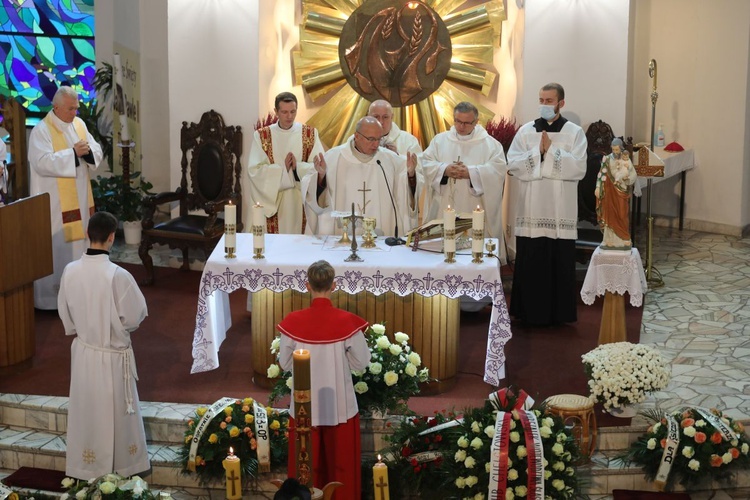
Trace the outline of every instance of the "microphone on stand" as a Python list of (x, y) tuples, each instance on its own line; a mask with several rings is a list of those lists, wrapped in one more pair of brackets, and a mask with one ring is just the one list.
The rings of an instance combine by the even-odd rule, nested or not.
[(396, 210), (395, 203), (394, 199), (392, 195), (386, 174), (379, 158), (376, 162), (380, 167), (384, 177), (386, 185), (392, 205), (394, 211), (395, 225), (395, 235), (392, 237), (387, 237), (385, 240), (385, 244), (389, 246), (394, 246), (406, 244), (404, 240), (398, 237), (398, 214)]

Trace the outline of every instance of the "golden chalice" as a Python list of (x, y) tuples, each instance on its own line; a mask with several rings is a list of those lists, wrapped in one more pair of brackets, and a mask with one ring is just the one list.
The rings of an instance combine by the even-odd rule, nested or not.
[(494, 239), (491, 238), (486, 241), (485, 246), (486, 251), (487, 249), (487, 256), (490, 257), (494, 257), (494, 251), (495, 251), (497, 247)]
[(363, 220), (363, 235), (362, 233), (363, 241), (362, 248), (375, 248), (376, 246), (374, 242), (374, 230), (376, 226), (376, 219), (373, 217), (365, 217)]

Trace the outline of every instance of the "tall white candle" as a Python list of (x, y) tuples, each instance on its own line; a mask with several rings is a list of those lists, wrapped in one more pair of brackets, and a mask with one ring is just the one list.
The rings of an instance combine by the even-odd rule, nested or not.
[[(444, 212), (444, 252), (455, 252), (456, 248), (455, 235), (455, 219), (456, 213), (454, 209), (453, 210), (449, 204), (447, 208)], [(451, 237), (445, 237), (445, 232), (452, 231), (454, 235)]]
[(252, 208), (251, 212), (253, 229), (253, 247), (263, 249), (264, 247), (264, 237), (265, 229), (264, 231), (265, 221), (264, 208), (260, 203), (256, 203)]
[[(478, 205), (476, 209), (472, 212), (472, 225), (473, 233), (484, 230), (484, 210)], [(472, 239), (472, 252), (477, 253), (482, 253), (484, 244), (483, 238), (477, 238), (473, 236)]]
[(119, 119), (121, 127), (120, 138), (121, 142), (127, 144), (130, 142), (126, 109), (127, 108), (123, 83), (122, 78), (122, 68), (120, 54), (115, 52), (113, 62), (113, 70), (115, 81), (115, 98), (117, 98), (117, 89), (119, 88), (122, 94), (123, 107), (119, 114)]
[(236, 211), (237, 207), (231, 201), (224, 207), (225, 231), (225, 247), (234, 248), (236, 247)]

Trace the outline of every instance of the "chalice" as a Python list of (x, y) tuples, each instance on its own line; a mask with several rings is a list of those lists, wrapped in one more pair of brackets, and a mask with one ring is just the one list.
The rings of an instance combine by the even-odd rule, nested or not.
[(346, 244), (351, 243), (351, 239), (349, 237), (348, 233), (349, 219), (345, 218), (341, 218), (342, 228), (342, 235), (339, 241), (337, 242), (344, 244)]
[(373, 234), (376, 224), (376, 219), (372, 217), (365, 217), (363, 220), (363, 241), (362, 248), (375, 248), (376, 246), (374, 242), (374, 234)]
[(495, 251), (497, 247), (496, 246), (495, 240), (491, 238), (488, 238), (485, 244), (485, 247), (487, 251), (487, 256), (490, 257), (494, 257), (494, 251)]

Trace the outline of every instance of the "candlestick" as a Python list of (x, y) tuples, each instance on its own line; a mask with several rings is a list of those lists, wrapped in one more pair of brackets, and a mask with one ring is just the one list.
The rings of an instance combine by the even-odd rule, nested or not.
[(312, 418), (311, 413), (310, 353), (306, 348), (293, 351), (293, 384), (294, 388), (293, 395), (294, 402), (295, 438), (294, 446), (292, 450), (295, 454), (296, 476), (299, 482), (312, 490), (313, 486), (313, 449), (311, 437)]
[(478, 257), (480, 263), (481, 261), (481, 256), (483, 252), (484, 240), (484, 210), (478, 205), (472, 214), (472, 253), (474, 258), (471, 262), (476, 262)]
[(242, 498), (241, 478), (240, 469), (240, 461), (238, 457), (233, 454), (233, 449), (230, 447), (228, 456), (221, 462), (226, 472), (226, 498), (229, 500), (241, 500)]
[(446, 256), (445, 261), (447, 263), (451, 263), (455, 262), (456, 241), (455, 240), (455, 211), (449, 204), (447, 208), (444, 212), (443, 225), (444, 232), (443, 249)]
[(226, 258), (232, 258), (236, 257), (235, 253), (236, 243), (236, 205), (232, 204), (231, 199), (229, 204), (225, 205), (224, 210), (225, 240), (225, 246)]
[(263, 251), (264, 251), (265, 219), (265, 215), (263, 210), (264, 206), (257, 202), (252, 208), (252, 226), (253, 240), (254, 254), (253, 258), (256, 259), (264, 258)]
[(374, 500), (389, 500), (389, 492), (388, 469), (386, 464), (382, 463), (380, 454), (378, 457), (378, 462), (373, 466)]

